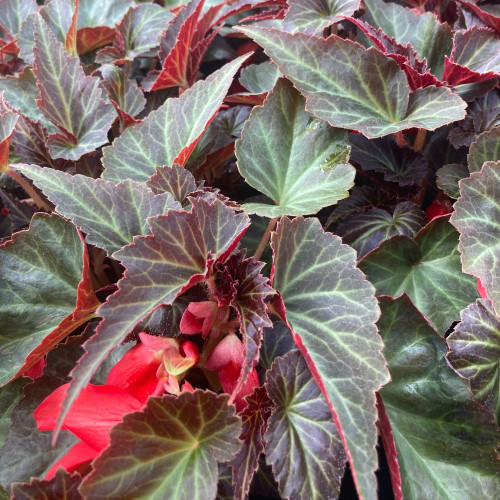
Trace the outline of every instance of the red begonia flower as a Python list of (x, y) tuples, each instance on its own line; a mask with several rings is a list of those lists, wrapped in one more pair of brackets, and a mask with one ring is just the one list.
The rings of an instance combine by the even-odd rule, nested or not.
[(67, 472), (71, 473), (77, 469), (81, 465), (94, 459), (100, 453), (82, 441), (79, 441), (60, 459), (50, 468), (45, 477), (46, 481), (53, 478), (60, 467), (63, 467)]
[(201, 333), (204, 339), (209, 334), (216, 317), (218, 308), (217, 303), (210, 301), (204, 301), (200, 302), (190, 302), (183, 314), (179, 326), (181, 333), (188, 335), (197, 334)]
[[(111, 428), (122, 420), (123, 415), (139, 410), (143, 405), (135, 398), (123, 389), (118, 387), (107, 385), (98, 385), (88, 384), (81, 392), (69, 411), (61, 428), (74, 434), (84, 442), (98, 452), (105, 448), (109, 442), (109, 433)], [(53, 430), (56, 426), (57, 418), (60, 412), (62, 403), (66, 395), (66, 391), (69, 384), (63, 384), (52, 393), (34, 410), (34, 417), (37, 422), (38, 429), (42, 431)]]
[[(205, 368), (209, 370), (216, 370), (223, 390), (231, 395), (236, 388), (238, 380), (244, 360), (244, 348), (243, 344), (236, 334), (232, 333), (223, 338), (208, 358), (205, 364)], [(243, 398), (253, 392), (254, 387), (259, 386), (258, 374), (253, 367), (245, 382), (236, 395), (234, 400), (237, 410), (240, 411), (247, 405)]]
[(437, 217), (451, 213), (453, 210), (451, 204), (449, 200), (435, 200), (426, 210), (426, 215), (428, 222), (430, 222)]
[(480, 279), (478, 279), (477, 284), (477, 288), (478, 292), (483, 299), (488, 299), (487, 293), (485, 288), (483, 286)]

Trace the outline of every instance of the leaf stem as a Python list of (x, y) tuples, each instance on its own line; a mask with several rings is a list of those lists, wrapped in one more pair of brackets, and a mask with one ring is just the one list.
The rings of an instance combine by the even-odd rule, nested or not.
[(406, 141), (405, 139), (402, 131), (400, 131), (395, 133), (395, 137), (397, 144), (399, 148), (403, 148), (406, 147)]
[(272, 218), (269, 223), (264, 234), (254, 255), (255, 260), (259, 260), (269, 240), (270, 236), (270, 235), (276, 224), (277, 220), (277, 218)]
[(33, 200), (36, 205), (40, 208), (49, 212), (54, 208), (42, 198), (36, 191), (31, 184), (27, 181), (20, 175), (15, 172), (10, 168), (4, 172), (17, 182), (26, 192)]
[(418, 151), (422, 149), (425, 143), (426, 138), (427, 130), (423, 128), (419, 128), (413, 144), (413, 149), (414, 151)]

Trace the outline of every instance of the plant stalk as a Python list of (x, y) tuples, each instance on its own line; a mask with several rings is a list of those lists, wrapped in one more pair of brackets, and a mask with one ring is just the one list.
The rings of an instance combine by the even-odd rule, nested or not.
[(33, 200), (34, 203), (40, 208), (48, 212), (52, 211), (53, 207), (39, 196), (39, 195), (30, 183), (21, 176), (9, 168), (5, 173), (17, 182), (26, 192)]
[(269, 240), (270, 236), (270, 235), (276, 224), (277, 220), (277, 218), (272, 218), (269, 223), (264, 234), (254, 255), (255, 260), (259, 260)]
[(421, 128), (419, 128), (413, 144), (413, 150), (416, 152), (422, 149), (425, 143), (427, 131), (426, 129)]

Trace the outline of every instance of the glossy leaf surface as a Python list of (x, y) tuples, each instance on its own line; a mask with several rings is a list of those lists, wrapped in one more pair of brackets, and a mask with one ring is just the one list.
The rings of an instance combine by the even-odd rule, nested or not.
[(358, 490), (364, 499), (375, 498), (375, 479), (373, 472), (377, 467), (375, 448), (376, 439), (375, 422), (375, 391), (389, 380), (384, 360), (380, 352), (382, 345), (374, 326), (379, 314), (373, 287), (355, 266), (356, 258), (355, 251), (342, 243), (339, 237), (323, 232), (318, 220), (297, 218), (292, 221), (284, 217), (272, 237), (272, 246), (274, 254), (274, 274), (273, 287), (280, 292), (286, 311), (286, 317), (293, 333), (294, 339), (305, 358), (312, 373), (328, 402), (354, 472)]
[(396, 297), (403, 293), (407, 293), (414, 304), (429, 320), (440, 334), (444, 334), (453, 321), (457, 321), (461, 310), (477, 298), (476, 281), (461, 272), (460, 254), (457, 249), (458, 241), (458, 234), (446, 217), (438, 217), (422, 229), (416, 236), (414, 240), (404, 236), (395, 236), (384, 242), (360, 261), (359, 266), (376, 288), (378, 295), (388, 295)]
[(458, 500), (468, 497), (495, 498), (499, 492), (498, 477), (500, 469), (500, 459), (496, 451), (498, 436), (490, 414), (473, 401), (467, 382), (452, 371), (445, 361), (446, 345), (409, 300), (406, 295), (395, 300), (384, 297), (380, 300), (382, 314), (378, 324), (380, 332), (385, 344), (384, 354), (387, 359), (392, 381), (380, 392), (392, 426), (401, 474), (403, 495), (407, 498), (443, 498)]

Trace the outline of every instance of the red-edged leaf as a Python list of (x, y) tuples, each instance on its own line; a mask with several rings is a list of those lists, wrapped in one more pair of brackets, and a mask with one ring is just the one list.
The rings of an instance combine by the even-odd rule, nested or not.
[(377, 425), (382, 441), (385, 454), (388, 464), (389, 472), (395, 500), (403, 500), (402, 489), (402, 483), (398, 460), (396, 447), (390, 421), (384, 406), (383, 401), (379, 393), (377, 393), (377, 406), (378, 416)]
[(95, 311), (99, 307), (100, 303), (95, 294), (91, 281), (88, 251), (82, 235), (80, 233), (83, 249), (83, 263), (82, 278), (77, 289), (77, 297), (75, 310), (70, 314), (48, 335), (28, 354), (23, 364), (18, 370), (12, 378), (16, 378), (33, 366), (47, 353), (57, 344), (77, 328), (95, 316)]
[(38, 11), (39, 8), (35, 0), (2, 0), (0, 3), (0, 24), (13, 38), (20, 31), (22, 23), (29, 14)]
[(450, 85), (458, 85), (472, 83), (496, 78), (500, 76), (500, 41), (496, 32), (490, 29), (474, 26), (464, 32), (457, 31), (454, 36), (452, 53), (450, 57), (445, 56), (445, 65), (442, 79)]
[(79, 0), (74, 0), (74, 10), (71, 19), (71, 23), (65, 37), (65, 48), (69, 55), (76, 58), (78, 54), (76, 41), (77, 35), (77, 28), (79, 5)]
[(112, 146), (104, 149), (103, 163), (106, 169), (102, 178), (115, 182), (119, 182), (127, 178), (143, 182), (147, 181), (155, 172), (156, 166), (169, 166), (175, 163), (184, 164), (199, 138), (218, 110), (232, 82), (234, 75), (248, 56), (242, 56), (227, 64), (204, 80), (198, 82), (179, 97), (167, 99), (163, 105), (155, 111), (151, 112), (143, 122), (127, 129), (114, 142)]
[(264, 277), (260, 273), (265, 264), (257, 261), (252, 257), (245, 259), (244, 252), (237, 252), (230, 257), (224, 265), (232, 279), (238, 282), (235, 300), (231, 304), (236, 307), (240, 323), (240, 329), (245, 347), (245, 360), (236, 386), (231, 396), (231, 402), (239, 392), (251, 371), (258, 362), (259, 352), (262, 336), (263, 328), (273, 325), (267, 315), (264, 299), (275, 292), (268, 284), (268, 278)]
[(243, 443), (241, 448), (231, 463), (235, 499), (245, 500), (247, 494), (254, 475), (259, 465), (259, 458), (264, 449), (264, 433), (267, 427), (267, 421), (270, 415), (272, 403), (268, 396), (265, 387), (257, 387), (251, 395), (246, 397), (247, 405), (240, 415), (242, 419), (242, 431), (240, 435), (240, 439)]
[[(9, 170), (9, 151), (11, 139), (19, 117), (13, 111), (6, 111), (2, 114), (0, 109), (0, 172), (5, 172)], [(0, 93), (0, 101), (4, 96)]]
[(346, 458), (338, 431), (331, 417), (330, 409), (311, 373), (304, 358), (297, 350), (276, 359), (267, 373), (265, 386), (274, 405), (268, 423), (268, 428), (264, 436), (266, 443), (266, 460), (272, 467), (275, 478), (278, 482), (282, 497), (302, 500), (332, 498), (337, 498), (344, 469)]
[(22, 372), (21, 368), (30, 352), (68, 316), (73, 316), (78, 287), (82, 277), (83, 246), (76, 229), (71, 223), (56, 215), (36, 214), (33, 218), (29, 229), (15, 234), (11, 240), (0, 247), (1, 270), (0, 275), (0, 348), (1, 354), (0, 383), (5, 383)]
[(100, 26), (98, 27), (89, 27), (78, 29), (76, 37), (76, 45), (78, 54), (85, 54), (103, 46), (114, 42), (116, 37), (116, 30), (112, 28), (104, 26)]
[(128, 78), (124, 70), (119, 68), (115, 65), (104, 65), (99, 68), (103, 78), (101, 82), (111, 102), (114, 106), (119, 116), (122, 128), (139, 123), (142, 121), (133, 118), (144, 109), (146, 102), (143, 92), (139, 88), (137, 82), (133, 79)]
[(477, 5), (471, 1), (467, 0), (457, 0), (460, 5), (467, 10), (468, 10), (475, 14), (483, 23), (492, 28), (500, 35), (500, 17), (497, 16), (483, 10)]
[[(180, 27), (175, 44), (164, 58), (162, 70), (150, 90), (158, 90), (175, 86), (179, 86), (184, 89), (188, 88), (191, 75), (188, 74), (190, 53), (193, 47), (192, 45), (198, 20), (204, 4), (204, 0), (192, 0), (190, 4), (180, 12), (191, 10), (193, 11), (185, 20)], [(196, 5), (196, 8), (192, 8)]]
[(119, 344), (134, 327), (162, 305), (171, 304), (176, 297), (204, 278), (214, 261), (224, 261), (234, 249), (249, 224), (249, 218), (245, 215), (236, 213), (218, 200), (211, 204), (194, 199), (190, 213), (170, 210), (168, 214), (148, 219), (152, 235), (135, 238), (134, 243), (115, 253), (114, 257), (121, 261), (126, 269), (124, 277), (118, 282), (118, 289), (97, 312), (103, 318), (94, 337), (85, 344), (86, 354), (72, 373), (73, 380), (58, 420), (60, 425), (71, 405), (101, 363), (112, 349)]
[(119, 63), (128, 60), (132, 60), (137, 56), (144, 53), (158, 45), (160, 36), (167, 24), (172, 19), (173, 14), (166, 9), (158, 5), (150, 3), (141, 3), (134, 8), (130, 8), (122, 20), (117, 26), (115, 44), (111, 47), (106, 47), (98, 52), (95, 62), (102, 63)]
[(85, 479), (80, 490), (84, 497), (97, 500), (108, 498), (149, 498), (186, 500), (215, 498), (218, 478), (217, 462), (229, 461), (241, 446), (238, 436), (241, 429), (241, 420), (236, 416), (234, 406), (228, 405), (228, 396), (197, 390), (193, 393), (183, 392), (178, 397), (169, 395), (160, 398), (150, 398), (143, 412), (138, 412), (124, 416), (124, 421), (111, 430), (111, 444), (93, 463), (94, 469)]
[(82, 500), (82, 497), (78, 491), (78, 488), (81, 482), (81, 476), (76, 473), (71, 475), (62, 468), (60, 468), (52, 479), (48, 480), (42, 480), (34, 478), (28, 483), (14, 483), (12, 486), (12, 500), (65, 500), (69, 499), (74, 500)]
[(323, 231), (318, 220), (314, 218), (304, 219), (300, 216), (292, 221), (283, 216), (271, 240), (274, 256), (274, 288), (281, 293), (281, 299), (278, 303), (278, 313), (285, 316), (296, 343), (305, 358), (313, 376), (324, 395), (334, 419), (346, 451), (357, 488), (362, 498), (374, 498), (375, 486), (374, 472), (377, 467), (376, 444), (376, 427), (375, 392), (390, 379), (381, 353), (382, 343), (376, 332), (375, 322), (380, 315), (373, 287), (356, 266), (356, 252), (342, 243), (339, 237)]
[(69, 57), (61, 44), (57, 41), (42, 17), (36, 16), (35, 52), (35, 73), (41, 97), (37, 103), (44, 116), (58, 126), (62, 133), (49, 135), (48, 146), (52, 157), (76, 160), (86, 153), (92, 151), (107, 141), (107, 133), (115, 117), (112, 106), (103, 102), (98, 78), (85, 76), (78, 59)]

